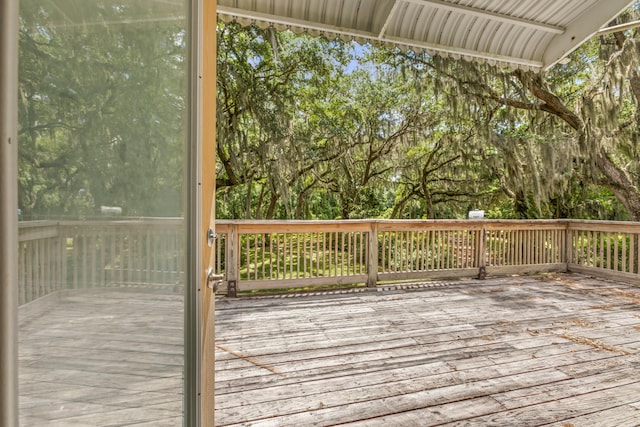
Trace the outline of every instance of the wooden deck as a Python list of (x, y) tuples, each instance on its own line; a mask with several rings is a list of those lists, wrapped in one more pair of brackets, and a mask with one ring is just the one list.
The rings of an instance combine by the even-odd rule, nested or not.
[(321, 426), (338, 425), (363, 426), (493, 425), (508, 426), (636, 426), (640, 424), (640, 289), (612, 282), (604, 282), (579, 276), (564, 275), (544, 278), (523, 277), (481, 281), (443, 282), (408, 290), (343, 294), (225, 300), (218, 302), (217, 329), (217, 425), (286, 426)]
[(182, 427), (183, 314), (182, 299), (180, 295), (103, 289), (92, 291), (67, 291), (37, 300), (20, 308), (19, 360), (20, 416), (20, 427), (63, 427), (129, 426)]
[[(525, 426), (636, 426), (640, 424), (640, 289), (619, 283), (602, 281), (575, 275), (441, 282), (373, 291), (218, 300), (217, 304), (216, 425), (313, 426), (346, 425), (371, 426), (484, 425)], [(63, 293), (56, 299), (21, 308), (20, 362), (21, 426), (180, 426), (182, 407), (182, 302), (179, 296), (111, 290)]]

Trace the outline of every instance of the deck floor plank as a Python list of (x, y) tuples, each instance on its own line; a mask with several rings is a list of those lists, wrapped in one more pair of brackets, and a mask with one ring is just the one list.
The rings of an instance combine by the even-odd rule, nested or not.
[(561, 422), (555, 423), (548, 425), (551, 427), (605, 426), (626, 427), (637, 427), (640, 421), (640, 410), (629, 405), (622, 405), (613, 408), (573, 418), (567, 419)]

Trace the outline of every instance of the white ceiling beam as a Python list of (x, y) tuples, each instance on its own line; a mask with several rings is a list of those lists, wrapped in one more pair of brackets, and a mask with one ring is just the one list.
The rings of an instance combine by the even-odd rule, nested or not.
[(597, 33), (597, 35), (603, 35), (610, 34), (640, 27), (640, 20), (636, 20), (622, 24), (608, 27), (601, 28)]
[(395, 15), (398, 9), (401, 2), (401, 0), (395, 0), (395, 1), (386, 19), (384, 24), (381, 29), (378, 35), (378, 38), (382, 39), (384, 37), (387, 30), (388, 26)]
[(225, 15), (240, 18), (271, 23), (275, 25), (282, 25), (295, 27), (323, 32), (328, 32), (346, 35), (352, 37), (362, 37), (370, 39), (378, 39), (378, 34), (354, 29), (345, 27), (341, 27), (322, 23), (297, 19), (288, 17), (269, 14), (248, 10), (229, 7), (218, 4), (217, 9), (218, 15)]
[(530, 60), (522, 58), (496, 54), (443, 45), (432, 43), (422, 42), (415, 40), (392, 36), (385, 36), (383, 41), (387, 41), (393, 43), (407, 46), (450, 54), (481, 59), (525, 66), (536, 69), (541, 69), (543, 64), (540, 61)]
[(402, 0), (408, 3), (434, 7), (439, 9), (487, 19), (508, 24), (517, 25), (523, 27), (555, 34), (562, 34), (566, 31), (564, 28), (530, 20), (523, 19), (507, 15), (471, 7), (447, 2), (440, 0)]
[(598, 1), (568, 26), (564, 34), (554, 37), (549, 46), (544, 53), (542, 61), (545, 69), (549, 69), (599, 31), (593, 29), (599, 29), (612, 20), (629, 7), (634, 2), (627, 0), (607, 0), (605, 1)]
[(314, 22), (279, 16), (218, 5), (218, 14), (239, 18), (271, 23), (275, 25), (282, 25), (330, 33), (346, 35), (350, 37), (368, 39), (373, 41), (386, 42), (403, 45), (412, 48), (426, 49), (444, 53), (520, 65), (538, 69), (542, 67), (542, 62), (515, 57), (495, 54), (448, 46), (392, 36), (384, 35), (381, 38), (379, 33), (374, 33)]

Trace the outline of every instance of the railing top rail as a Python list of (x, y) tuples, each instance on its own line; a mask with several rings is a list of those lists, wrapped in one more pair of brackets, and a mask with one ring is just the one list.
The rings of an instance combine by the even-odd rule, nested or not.
[(60, 226), (69, 227), (85, 226), (89, 227), (96, 226), (126, 226), (130, 225), (135, 226), (161, 226), (182, 225), (185, 221), (181, 218), (168, 217), (166, 218), (157, 218), (136, 218), (120, 219), (88, 220), (73, 221), (73, 220), (57, 222)]
[(620, 232), (640, 232), (640, 222), (624, 221), (613, 221), (591, 220), (576, 220), (572, 219), (570, 220), (566, 220), (568, 229), (573, 230), (603, 231)]
[(119, 219), (89, 220), (72, 220), (58, 221), (50, 220), (20, 221), (18, 225), (19, 229), (19, 242), (49, 238), (58, 236), (60, 229), (81, 228), (87, 228), (91, 229), (104, 228), (113, 228), (133, 226), (138, 228), (153, 227), (176, 227), (181, 226), (184, 222), (182, 218), (141, 218), (137, 219)]
[[(640, 232), (640, 222), (563, 219), (525, 220), (481, 219), (442, 219), (410, 220), (378, 219), (358, 219), (354, 220), (217, 220), (216, 227), (218, 232), (226, 232), (233, 226), (241, 233), (310, 232), (365, 232), (370, 230), (372, 225), (376, 225), (379, 231), (405, 231), (429, 229), (456, 230), (477, 230), (483, 228), (488, 230), (511, 229), (559, 229), (622, 232)], [(73, 220), (57, 221), (50, 220), (34, 221), (20, 221), (19, 226), (20, 240), (36, 238), (39, 233), (51, 234), (53, 229), (60, 227), (117, 227), (128, 226), (153, 227), (160, 226), (164, 227), (181, 226), (185, 221), (181, 218), (150, 218), (97, 219), (78, 221)]]
[(300, 232), (362, 232), (369, 231), (372, 221), (362, 220), (311, 221), (293, 220), (265, 220), (261, 221), (251, 220), (220, 220), (216, 222), (216, 231), (224, 233), (235, 227), (240, 234), (257, 233), (277, 233)]
[(478, 220), (460, 219), (395, 220), (391, 219), (363, 219), (361, 220), (217, 220), (216, 225), (216, 231), (224, 233), (232, 227), (237, 228), (239, 233), (307, 232), (362, 231), (369, 231), (372, 225), (376, 224), (379, 231), (406, 231), (430, 229), (455, 230), (503, 229), (501, 228), (516, 229), (526, 228), (535, 229), (550, 229), (567, 228), (567, 220), (496, 220), (482, 219)]
[(273, 224), (281, 224), (285, 225), (289, 224), (298, 225), (321, 224), (330, 224), (337, 225), (346, 223), (349, 224), (370, 224), (371, 222), (382, 221), (384, 220), (370, 219), (358, 219), (336, 220), (282, 220), (278, 219), (262, 220), (248, 219), (250, 220), (240, 219), (217, 219), (215, 224), (228, 225), (250, 225)]
[[(261, 224), (265, 223), (274, 224), (319, 224), (323, 223), (332, 224), (340, 224), (347, 223), (351, 224), (364, 223), (364, 224), (375, 223), (401, 224), (406, 223), (426, 224), (449, 223), (521, 223), (564, 223), (568, 221), (582, 221), (580, 220), (554, 219), (356, 219), (334, 220), (282, 220), (278, 219), (262, 220), (258, 220), (252, 219), (248, 220), (242, 219), (217, 219), (216, 224)], [(618, 223), (626, 223), (628, 222), (616, 222)]]
[(19, 229), (32, 228), (43, 227), (56, 226), (60, 223), (58, 221), (46, 220), (38, 220), (34, 221), (20, 221), (18, 224)]
[(499, 230), (503, 229), (516, 230), (529, 229), (533, 230), (556, 229), (567, 229), (567, 221), (563, 219), (544, 219), (542, 220), (478, 220), (481, 221), (485, 221), (484, 228), (491, 230)]
[(44, 239), (58, 236), (58, 223), (54, 221), (30, 221), (28, 222), (19, 222), (18, 228), (19, 242), (23, 242), (33, 240)]

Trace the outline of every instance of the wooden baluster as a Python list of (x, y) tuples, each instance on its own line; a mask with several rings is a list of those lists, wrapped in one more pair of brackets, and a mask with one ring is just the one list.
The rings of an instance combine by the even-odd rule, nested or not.
[[(143, 253), (142, 246), (143, 248), (144, 230), (139, 228), (136, 231), (136, 252), (134, 257), (135, 261), (135, 276), (134, 280), (139, 284), (143, 283), (144, 280), (143, 275), (143, 267), (142, 263), (144, 262)], [(175, 247), (174, 236), (172, 231), (171, 233), (172, 238), (171, 241), (171, 254), (174, 254)], [(172, 276), (170, 283), (174, 283), (174, 279)], [(171, 259), (174, 259), (173, 255)], [(172, 270), (176, 270), (173, 267)]]
[(536, 232), (538, 236), (537, 255), (536, 263), (539, 264), (543, 264), (544, 262), (544, 245), (545, 241), (544, 237), (544, 230), (537, 230)]
[(363, 232), (359, 232), (358, 235), (358, 266), (357, 274), (361, 274), (366, 273), (366, 270), (363, 264), (364, 262), (364, 240), (365, 236)]
[(297, 233), (295, 234), (296, 240), (296, 245), (295, 243), (296, 249), (296, 279), (300, 279), (300, 264), (302, 261), (302, 257), (301, 259), (302, 253), (300, 249), (302, 245), (301, 239), (302, 240), (304, 240), (304, 237), (301, 238), (302, 234), (301, 233)]
[(323, 254), (323, 250), (321, 244), (321, 239), (324, 234), (323, 232), (316, 232), (315, 235), (316, 250), (315, 251), (315, 276), (317, 277), (323, 275), (321, 267), (321, 255)]
[(347, 251), (346, 268), (346, 276), (348, 276), (353, 274), (352, 265), (352, 242), (353, 236), (351, 232), (347, 232), (346, 234), (347, 240)]
[[(378, 269), (378, 255), (379, 251), (378, 234), (378, 223), (373, 221), (370, 225), (370, 229), (368, 234), (367, 251), (367, 287), (373, 288), (377, 285)], [(383, 232), (382, 244), (383, 242), (382, 254), (383, 272), (385, 271), (384, 264), (384, 251), (385, 253), (384, 244), (385, 239)]]
[(516, 238), (517, 230), (513, 229), (509, 229), (507, 232), (507, 249), (506, 264), (510, 266), (516, 266)]
[(327, 232), (322, 232), (322, 239), (321, 262), (321, 270), (323, 276), (328, 276), (328, 274), (326, 266), (327, 244), (326, 242), (327, 238)]
[(280, 247), (281, 249), (280, 240), (280, 234), (276, 233), (274, 237), (275, 237), (275, 244), (273, 238), (271, 242), (272, 248), (271, 247), (272, 252), (275, 251), (275, 256), (276, 270), (275, 277), (274, 277), (276, 280), (280, 278), (280, 269), (281, 265), (280, 261), (281, 257), (280, 256)]
[(613, 264), (613, 270), (618, 271), (619, 269), (619, 242), (620, 234), (618, 233), (613, 233), (614, 243)]
[(610, 270), (612, 266), (611, 251), (611, 233), (607, 231), (606, 236), (606, 261), (607, 259), (606, 265), (606, 269)]
[(626, 272), (627, 272), (627, 258), (628, 254), (627, 247), (627, 234), (625, 233), (621, 233), (620, 235), (622, 238), (621, 259), (621, 271)]
[(333, 264), (332, 268), (334, 273), (334, 275), (338, 275), (338, 264), (339, 266), (338, 255), (339, 244), (338, 237), (338, 232), (334, 232), (333, 234), (332, 232), (332, 240), (333, 244), (331, 248), (333, 252)]
[(640, 274), (637, 270), (638, 266), (636, 259), (638, 235), (633, 232), (629, 232), (628, 255), (629, 258), (628, 263), (628, 272), (632, 274)]
[(19, 242), (18, 249), (18, 300), (18, 304), (21, 305), (25, 304), (27, 302), (26, 295), (26, 276), (25, 271), (26, 263), (24, 247), (25, 247), (25, 242)]
[(634, 247), (636, 248), (636, 266), (635, 270), (638, 275), (640, 275), (640, 234), (636, 234), (635, 237), (635, 243)]
[[(382, 232), (380, 241), (381, 247), (379, 248), (381, 255), (380, 260), (381, 264), (380, 266), (383, 273), (388, 271), (386, 263), (387, 256), (386, 247), (387, 247), (386, 238), (387, 232)], [(369, 244), (367, 249), (370, 251), (372, 250), (371, 241), (372, 238), (370, 234), (368, 240)], [(368, 251), (368, 257), (372, 255)], [(377, 223), (376, 226), (377, 228)], [(372, 228), (373, 230), (373, 225)]]
[(604, 269), (606, 268), (605, 247), (605, 233), (601, 231), (597, 231), (596, 234), (599, 238), (599, 261), (597, 265), (594, 266)]
[(261, 277), (259, 278), (263, 279), (267, 278), (266, 275), (266, 269), (265, 264), (267, 260), (266, 243), (266, 235), (264, 234), (260, 234), (260, 238), (261, 256)]

